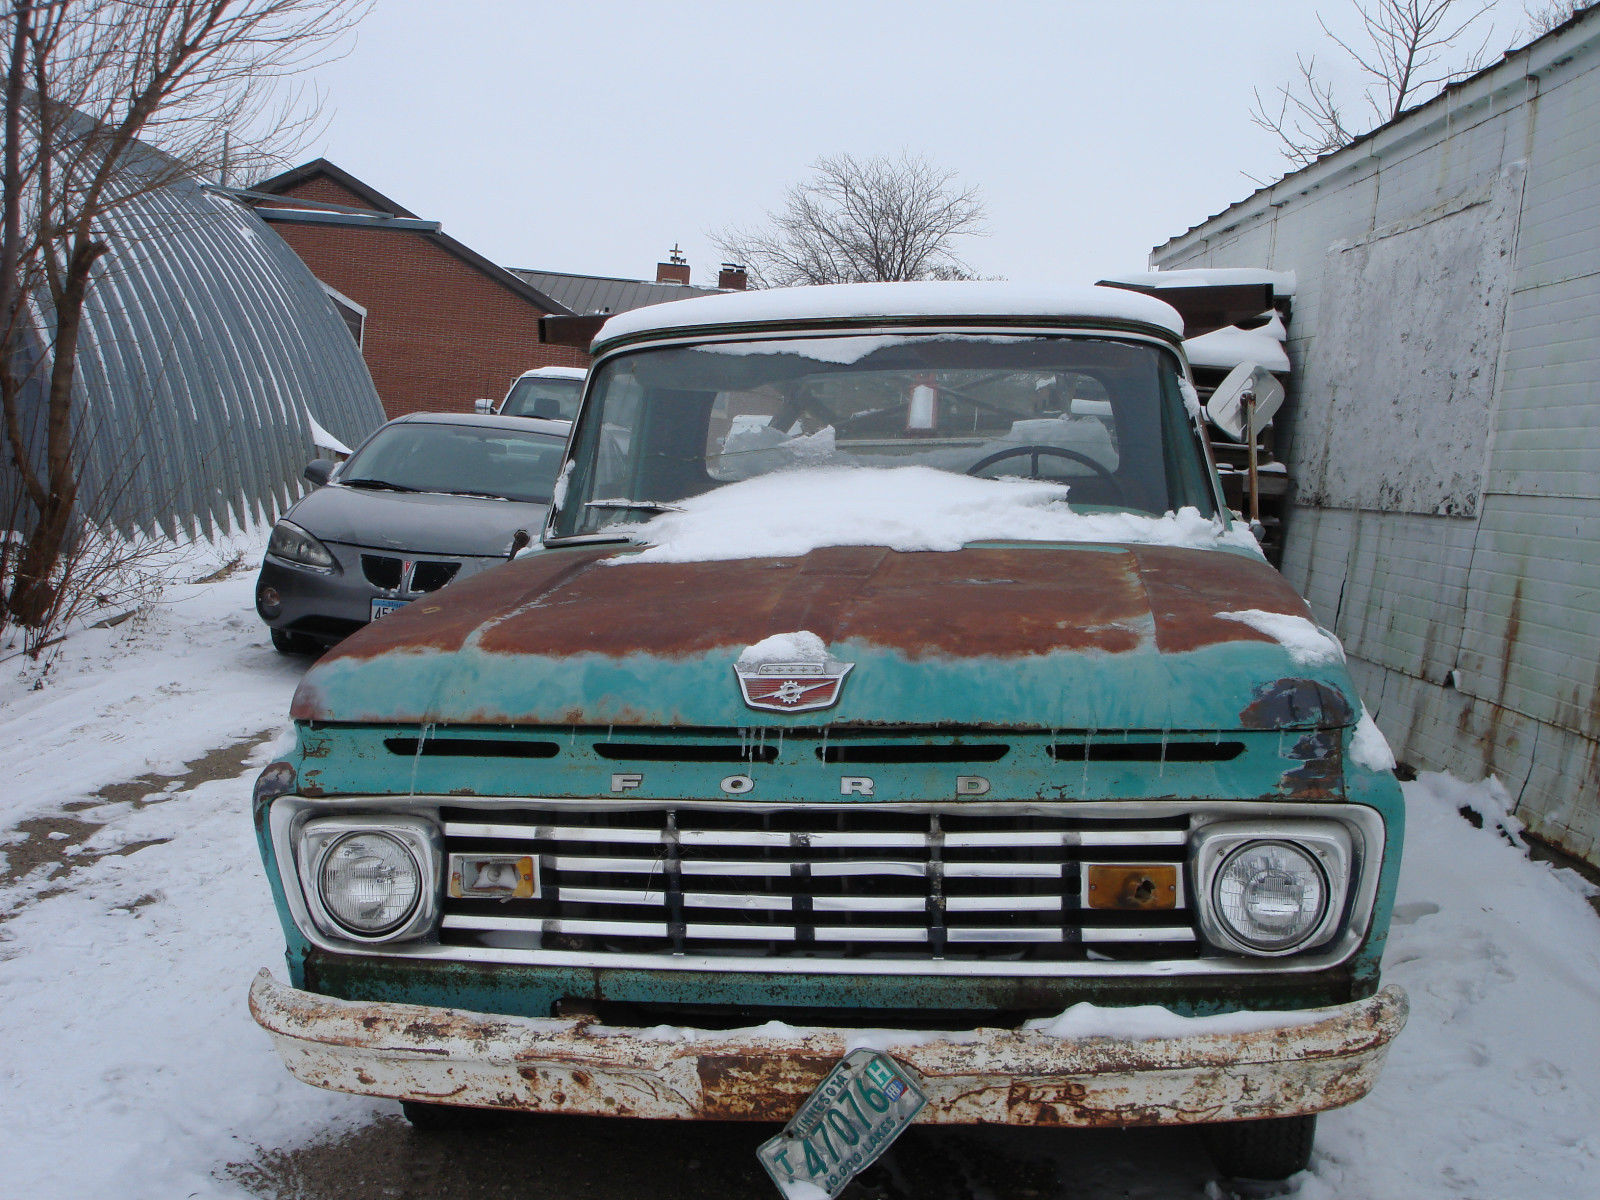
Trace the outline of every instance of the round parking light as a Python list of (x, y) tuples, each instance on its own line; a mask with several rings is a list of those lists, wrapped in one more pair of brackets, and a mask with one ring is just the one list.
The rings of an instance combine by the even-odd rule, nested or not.
[(331, 843), (323, 855), (318, 874), (319, 891), (326, 910), (340, 925), (359, 936), (376, 937), (399, 928), (410, 918), (420, 899), (421, 869), (403, 841), (382, 831), (348, 833)]
[(1255, 841), (1244, 844), (1228, 855), (1216, 873), (1213, 892), (1215, 910), (1225, 929), (1245, 947), (1263, 953), (1284, 953), (1297, 947), (1317, 930), (1326, 914), (1329, 890), (1323, 871), (1310, 852), (1288, 841)]

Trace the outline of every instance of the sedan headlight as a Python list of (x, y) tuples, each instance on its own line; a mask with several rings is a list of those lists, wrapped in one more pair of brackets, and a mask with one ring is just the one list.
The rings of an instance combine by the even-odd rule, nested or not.
[(1278, 824), (1221, 823), (1203, 828), (1196, 839), (1195, 870), (1202, 928), (1208, 940), (1222, 948), (1253, 955), (1278, 956), (1325, 944), (1337, 931), (1344, 910), (1351, 877), (1351, 843), (1348, 831), (1336, 822), (1283, 822)]
[(266, 552), (274, 557), (319, 571), (332, 572), (337, 566), (335, 559), (323, 543), (303, 529), (287, 521), (279, 521), (274, 525)]
[(372, 942), (411, 939), (431, 931), (436, 915), (440, 852), (437, 828), (425, 819), (410, 816), (320, 817), (301, 826), (298, 858), (301, 883), (312, 919), (325, 934), (346, 939)]

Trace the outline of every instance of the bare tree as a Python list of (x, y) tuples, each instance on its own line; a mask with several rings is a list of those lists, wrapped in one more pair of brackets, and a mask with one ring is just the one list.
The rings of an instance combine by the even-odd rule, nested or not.
[[(295, 76), (330, 51), (371, 0), (11, 0), (3, 19), (6, 64), (3, 220), (0, 224), (0, 402), (5, 458), (25, 500), (20, 544), (6, 540), (10, 587), (0, 596), (0, 617), (34, 629), (63, 609), (55, 593), (81, 502), (75, 448), (82, 416), (74, 411), (73, 388), (87, 298), (102, 274), (109, 247), (104, 221), (118, 208), (186, 177), (215, 178), (227, 160), (258, 159), (276, 144), (290, 150), (317, 120), (294, 87)], [(43, 394), (42, 413), (23, 413), (22, 395), (31, 376)]]
[(712, 236), (724, 259), (745, 265), (755, 288), (853, 282), (972, 278), (972, 271), (953, 249), (958, 238), (982, 235), (985, 210), (977, 187), (961, 187), (954, 172), (941, 169), (922, 157), (903, 153), (898, 157), (878, 156), (860, 159), (844, 154), (820, 158), (812, 167), (812, 177), (789, 188), (782, 210), (767, 213), (766, 225), (753, 229), (728, 229)]
[(1255, 124), (1278, 137), (1282, 154), (1298, 168), (1349, 143), (1368, 129), (1388, 122), (1407, 109), (1425, 101), (1452, 82), (1481, 69), (1493, 28), (1488, 26), (1476, 49), (1463, 53), (1458, 48), (1463, 39), (1476, 39), (1476, 28), (1493, 6), (1493, 0), (1355, 0), (1354, 6), (1361, 19), (1361, 36), (1347, 40), (1333, 33), (1319, 13), (1318, 25), (1363, 79), (1357, 107), (1368, 112), (1372, 123), (1361, 128), (1337, 100), (1335, 86), (1317, 70), (1315, 58), (1297, 58), (1298, 78), (1279, 86), (1269, 99), (1257, 89), (1250, 115)]
[(1591, 4), (1594, 0), (1545, 0), (1540, 4), (1524, 4), (1524, 14), (1527, 19), (1530, 37), (1541, 36), (1566, 23)]

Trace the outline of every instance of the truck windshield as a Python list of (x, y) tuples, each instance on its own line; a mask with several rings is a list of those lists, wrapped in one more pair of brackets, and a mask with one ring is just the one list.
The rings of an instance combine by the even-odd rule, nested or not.
[(983, 478), (1024, 477), (1063, 483), (1073, 509), (1158, 514), (1190, 505), (1211, 516), (1214, 504), (1199, 440), (1185, 412), (1176, 358), (1153, 345), (1084, 336), (862, 335), (651, 347), (613, 357), (599, 365), (575, 442), (573, 472), (553, 530), (557, 537), (592, 533), (669, 509), (674, 502), (763, 474), (827, 467), (925, 467)]
[(513, 385), (499, 411), (500, 415), (572, 420), (577, 414), (584, 381), (577, 379), (522, 377)]

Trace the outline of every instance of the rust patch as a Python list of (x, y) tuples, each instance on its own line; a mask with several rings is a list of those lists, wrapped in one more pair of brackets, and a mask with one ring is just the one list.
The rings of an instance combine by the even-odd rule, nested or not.
[(812, 1055), (794, 1054), (777, 1056), (764, 1049), (748, 1055), (726, 1054), (700, 1056), (697, 1067), (702, 1093), (702, 1111), (708, 1119), (787, 1121), (835, 1065), (836, 1058)]
[(1343, 777), (1342, 754), (1342, 738), (1337, 730), (1314, 730), (1302, 736), (1285, 753), (1288, 758), (1299, 761), (1300, 765), (1282, 773), (1279, 786), (1288, 799), (1313, 800), (1336, 798), (1342, 793)]
[[(484, 652), (558, 657), (587, 654), (622, 657), (642, 651), (665, 658), (686, 657), (753, 644), (777, 630), (809, 629), (830, 643), (850, 639), (899, 651), (907, 656), (1012, 657), (1059, 651), (1122, 654), (1144, 647), (1153, 630), (1156, 648), (1167, 654), (1232, 642), (1273, 642), (1270, 636), (1216, 614), (1249, 606), (1310, 618), (1309, 610), (1278, 573), (1262, 562), (1230, 554), (1151, 546), (971, 548), (954, 552), (899, 553), (876, 547), (832, 547), (794, 558), (601, 566), (618, 548), (605, 546), (539, 554), (451, 586), (446, 604), (408, 607), (353, 634), (314, 665), (296, 694), (291, 714), (300, 721), (321, 716), (317, 677), (331, 663), (419, 650), (456, 651), (472, 636)], [(648, 625), (638, 622), (640, 594), (653, 597)]]
[(1344, 728), (1354, 721), (1354, 713), (1345, 697), (1336, 689), (1320, 681), (1301, 678), (1283, 678), (1255, 688), (1252, 701), (1240, 714), (1241, 728), (1271, 730), (1294, 728)]
[(1276, 643), (1271, 636), (1240, 622), (1220, 619), (1218, 613), (1252, 608), (1315, 620), (1305, 602), (1276, 570), (1262, 561), (1231, 554), (1152, 546), (1129, 546), (1126, 552), (1133, 557), (1155, 623), (1157, 644), (1162, 653), (1178, 653), (1230, 642)]

